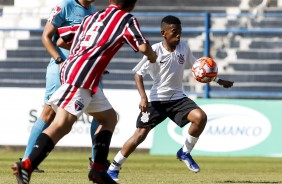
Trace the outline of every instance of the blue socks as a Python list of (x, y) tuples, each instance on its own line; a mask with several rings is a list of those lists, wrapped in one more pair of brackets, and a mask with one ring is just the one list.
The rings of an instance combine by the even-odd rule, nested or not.
[(23, 159), (24, 160), (29, 156), (34, 146), (36, 141), (39, 136), (49, 125), (46, 124), (42, 119), (38, 118), (37, 119), (32, 128), (29, 138), (28, 143), (26, 147), (25, 153)]
[(98, 121), (94, 119), (93, 119), (91, 123), (90, 131), (92, 143), (92, 162), (94, 159), (95, 154), (94, 147), (94, 137), (96, 136), (94, 136), (97, 129), (99, 125), (98, 126)]

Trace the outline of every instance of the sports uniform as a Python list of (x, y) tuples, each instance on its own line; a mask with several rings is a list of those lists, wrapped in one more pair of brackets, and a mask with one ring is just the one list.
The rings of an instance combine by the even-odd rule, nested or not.
[[(121, 150), (115, 156), (107, 172), (113, 180), (118, 181), (119, 179), (119, 173), (122, 165), (133, 152), (146, 138), (149, 133), (154, 127), (168, 118), (175, 122), (179, 127), (183, 127), (189, 122), (191, 122), (186, 138), (182, 147), (177, 152), (176, 156), (179, 160), (184, 162), (188, 169), (194, 172), (199, 172), (200, 170), (199, 166), (193, 159), (190, 153), (194, 147), (205, 127), (207, 120), (206, 114), (194, 101), (190, 99), (184, 94), (182, 84), (184, 67), (185, 68), (191, 64), (196, 60), (192, 54), (190, 49), (186, 42), (180, 41), (182, 30), (181, 21), (176, 16), (168, 15), (162, 19), (160, 32), (163, 38), (162, 42), (153, 45), (152, 47), (158, 56), (158, 61), (154, 64), (149, 63), (145, 57), (137, 64), (133, 70), (135, 73), (135, 80), (137, 88), (141, 98), (139, 105), (141, 111), (137, 119), (136, 125), (136, 129), (132, 136), (124, 143)], [(144, 86), (143, 77), (149, 73), (153, 81), (153, 85), (150, 91), (149, 97), (148, 98)], [(233, 82), (222, 80), (217, 83), (227, 88), (232, 86)]]
[[(90, 5), (89, 9), (87, 9), (80, 4), (78, 0), (64, 0), (59, 3), (53, 9), (48, 19), (48, 21), (56, 28), (76, 25), (81, 23), (84, 17), (93, 13), (96, 11), (93, 5)], [(47, 67), (46, 76), (46, 84), (44, 102), (46, 105), (50, 105), (48, 101), (53, 93), (61, 86), (60, 77), (60, 72), (59, 65), (55, 63), (55, 60), (51, 57), (50, 61)], [(38, 117), (35, 123), (32, 128), (28, 142), (23, 159), (24, 160), (26, 159), (32, 150), (36, 140), (40, 133), (47, 128), (49, 124), (39, 117)], [(53, 35), (52, 40), (53, 44), (61, 57), (64, 61), (68, 57), (69, 53), (69, 50), (64, 49), (55, 45), (59, 37), (60, 37), (57, 30)], [(94, 119), (92, 124), (91, 122), (91, 130), (97, 128), (97, 123)], [(47, 115), (42, 112), (41, 116), (45, 116), (49, 118), (50, 116), (49, 114)]]
[[(148, 74), (150, 75), (153, 80), (153, 84), (148, 97), (148, 104), (145, 112), (140, 110), (136, 123), (137, 130), (135, 131), (134, 135), (125, 142), (122, 148), (114, 158), (107, 172), (111, 176), (113, 180), (118, 181), (118, 177), (121, 166), (132, 152), (146, 137), (150, 130), (162, 122), (167, 118), (169, 118), (173, 121), (180, 127), (182, 127), (189, 123), (187, 116), (193, 109), (200, 109), (194, 101), (190, 99), (184, 94), (182, 85), (183, 81), (183, 72), (186, 66), (192, 64), (195, 59), (189, 47), (186, 42), (180, 41), (175, 48), (173, 52), (170, 52), (165, 49), (162, 41), (151, 46), (153, 49), (160, 58), (158, 62), (152, 64), (144, 58), (137, 64), (133, 70), (136, 74), (143, 77)], [(189, 168), (195, 172), (199, 172), (199, 167), (189, 154), (182, 154), (185, 155), (185, 160), (188, 164)], [(196, 137), (190, 138), (195, 142)]]
[[(81, 23), (84, 17), (93, 13), (96, 11), (94, 7), (95, 6), (91, 6), (88, 10), (82, 6), (75, 0), (63, 0), (52, 10), (51, 14), (48, 19), (48, 21), (54, 25), (56, 27), (62, 27), (76, 25)], [(45, 99), (45, 103), (50, 105), (48, 101), (49, 100), (51, 95), (61, 86), (60, 79), (59, 67), (55, 62), (55, 61), (52, 57), (47, 67), (46, 76), (46, 84)], [(56, 50), (57, 50), (63, 60), (67, 60), (65, 59), (68, 58), (69, 54), (69, 50), (64, 49), (56, 46)], [(53, 42), (55, 46), (56, 42), (60, 35), (56, 32), (53, 37)]]
[[(87, 108), (87, 112), (97, 112), (105, 110), (103, 106), (100, 110), (96, 105), (96, 109), (88, 107), (89, 103), (97, 103), (95, 98), (98, 87), (99, 80), (110, 60), (124, 43), (128, 43), (134, 51), (138, 51), (138, 46), (148, 42), (141, 33), (137, 20), (133, 15), (119, 9), (119, 7), (115, 5), (110, 5), (106, 10), (97, 12), (94, 14), (85, 18), (80, 26), (77, 30), (71, 48), (69, 58), (64, 63), (61, 70), (61, 80), (63, 84), (61, 88), (57, 91), (54, 94), (49, 101), (54, 109), (57, 106), (62, 107), (70, 113), (79, 117)], [(83, 89), (92, 91), (87, 95), (93, 99), (82, 98)], [(109, 108), (111, 107), (106, 98), (102, 97), (104, 99), (104, 103)], [(80, 108), (76, 108), (78, 103), (80, 104)], [(98, 93), (99, 96), (104, 94)]]
[(169, 52), (163, 47), (162, 42), (157, 43), (152, 46), (153, 50), (162, 57), (161, 61), (156, 64), (152, 64), (148, 61), (141, 66), (139, 70), (135, 71), (138, 75), (142, 75), (143, 77), (147, 74), (149, 74), (153, 80), (153, 85), (150, 91), (148, 99), (149, 104), (148, 105), (147, 112), (140, 112), (137, 121), (137, 127), (145, 127), (149, 126), (152, 128), (160, 123), (168, 117), (181, 127), (182, 127), (188, 123), (186, 117), (189, 112), (194, 109), (199, 107), (190, 99), (184, 94), (182, 85), (183, 79), (183, 72), (184, 68), (187, 64), (192, 63), (195, 59), (189, 47), (186, 42), (181, 41), (176, 47), (175, 52)]

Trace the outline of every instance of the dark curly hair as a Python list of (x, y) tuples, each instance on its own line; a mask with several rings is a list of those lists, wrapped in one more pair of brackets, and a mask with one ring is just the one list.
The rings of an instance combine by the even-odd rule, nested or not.
[(170, 15), (169, 15), (165, 17), (164, 17), (161, 22), (163, 25), (163, 23), (168, 24), (173, 24), (180, 25), (181, 23), (180, 19), (174, 16)]

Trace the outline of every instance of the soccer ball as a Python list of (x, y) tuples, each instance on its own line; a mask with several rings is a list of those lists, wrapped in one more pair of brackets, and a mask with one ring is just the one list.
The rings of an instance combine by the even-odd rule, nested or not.
[(194, 62), (194, 63), (192, 67), (192, 73), (194, 78), (198, 81), (202, 83), (208, 83), (215, 79), (217, 76), (218, 70), (216, 62), (211, 58), (207, 57), (203, 57), (198, 59)]

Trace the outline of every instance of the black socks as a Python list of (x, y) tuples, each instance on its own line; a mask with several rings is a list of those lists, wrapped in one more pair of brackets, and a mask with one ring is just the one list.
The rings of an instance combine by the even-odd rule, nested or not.
[(32, 168), (34, 169), (34, 168), (38, 167), (38, 166), (48, 155), (53, 149), (55, 145), (54, 144), (52, 140), (47, 134), (41, 133), (38, 138), (36, 142), (30, 155), (29, 154), (29, 158), (32, 164)]
[(111, 143), (112, 132), (111, 132), (107, 130), (104, 130), (95, 135), (94, 146), (95, 154), (94, 158), (94, 162), (98, 164), (106, 165), (107, 161), (107, 159), (109, 151), (110, 141)]

